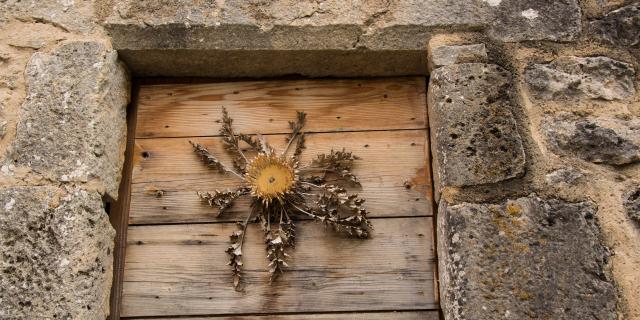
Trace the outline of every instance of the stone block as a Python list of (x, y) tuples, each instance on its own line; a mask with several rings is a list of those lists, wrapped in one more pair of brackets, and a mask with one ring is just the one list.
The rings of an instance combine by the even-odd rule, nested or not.
[(525, 69), (525, 79), (534, 98), (545, 100), (578, 99), (582, 98), (612, 100), (621, 100), (630, 98), (635, 95), (634, 79), (635, 71), (631, 64), (626, 63), (605, 57), (587, 57), (563, 56), (548, 64), (533, 64)]
[(27, 166), (35, 172), (55, 181), (68, 182), (93, 182), (102, 191), (116, 199), (123, 164), (126, 133), (126, 109), (129, 99), (129, 81), (125, 68), (117, 60), (117, 53), (109, 49), (102, 43), (88, 41), (65, 43), (49, 53), (38, 52), (33, 55), (26, 68), (27, 97), (20, 110), (16, 139), (11, 149), (11, 154), (17, 165)]
[(488, 35), (496, 39), (507, 42), (532, 41), (572, 41), (577, 40), (581, 33), (581, 9), (577, 0), (482, 0), (494, 7), (493, 18), (489, 23)]
[(539, 40), (568, 41), (575, 39), (580, 34), (581, 16), (577, 0), (485, 0), (481, 1), (453, 0), (341, 1), (333, 0), (317, 2), (309, 1), (279, 0), (255, 2), (235, 0), (219, 1), (151, 1), (121, 0), (110, 5), (106, 2), (97, 8), (103, 25), (111, 37), (114, 45), (134, 74), (145, 76), (172, 76), (255, 77), (300, 74), (308, 76), (383, 76), (427, 73), (425, 54), (429, 37), (444, 30), (475, 30), (488, 28), (495, 38), (505, 41)]
[(434, 176), (437, 190), (439, 186), (467, 186), (499, 182), (503, 180), (516, 177), (524, 173), (525, 157), (521, 138), (512, 111), (514, 104), (510, 98), (512, 80), (509, 73), (497, 65), (476, 63), (445, 66), (437, 69), (431, 74), (428, 92), (429, 121), (430, 125), (434, 158)]
[(112, 276), (112, 259), (114, 231), (110, 224), (99, 194), (78, 189), (64, 189), (43, 186), (0, 188), (0, 276), (0, 319), (104, 319), (108, 313), (109, 294)]
[(427, 74), (426, 52), (428, 36), (440, 28), (458, 29), (470, 26), (484, 26), (491, 15), (491, 9), (485, 2), (425, 0), (375, 1), (325, 1), (321, 2), (282, 0), (255, 2), (232, 0), (214, 2), (174, 1), (170, 4), (161, 0), (144, 1), (127, 0), (114, 3), (103, 24), (113, 39), (114, 48), (121, 52), (124, 60), (137, 75), (192, 76), (248, 76), (252, 77), (297, 74), (312, 76), (366, 76)]
[(462, 63), (487, 62), (488, 58), (486, 48), (484, 44), (470, 44), (466, 45), (445, 45), (429, 48), (429, 65), (431, 70), (438, 68), (442, 66)]
[(628, 120), (622, 120), (607, 118), (576, 118), (570, 115), (561, 115), (557, 117), (547, 117), (540, 126), (553, 152), (564, 155), (574, 156), (590, 162), (614, 165), (622, 165), (637, 162), (640, 158), (640, 120), (636, 119)]
[(590, 30), (600, 38), (611, 44), (623, 47), (638, 47), (640, 44), (640, 1), (610, 12), (601, 19), (590, 22)]
[(438, 217), (438, 242), (441, 301), (445, 318), (450, 320), (471, 319), (617, 319), (616, 309), (617, 291), (609, 271), (607, 262), (611, 254), (607, 247), (603, 245), (596, 217), (596, 206), (588, 202), (571, 203), (554, 199), (543, 199), (532, 195), (498, 204), (465, 203), (449, 206), (445, 201), (441, 201)]

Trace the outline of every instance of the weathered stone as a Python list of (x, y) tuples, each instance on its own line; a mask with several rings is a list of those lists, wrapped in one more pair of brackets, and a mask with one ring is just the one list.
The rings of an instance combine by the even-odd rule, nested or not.
[(584, 160), (596, 163), (602, 163), (614, 165), (621, 165), (635, 162), (640, 160), (640, 120), (635, 119), (627, 121), (613, 119), (601, 118), (574, 119), (570, 116), (562, 115), (556, 118), (548, 118), (541, 124), (541, 129), (546, 136), (553, 151), (560, 154), (576, 156)]
[(0, 190), (0, 266), (0, 319), (104, 319), (108, 311), (109, 289), (112, 276), (112, 256), (114, 232), (110, 224), (99, 194), (78, 189), (62, 189), (38, 186), (34, 187), (11, 187)]
[(488, 60), (486, 48), (484, 44), (471, 44), (467, 45), (444, 45), (433, 48), (429, 48), (429, 65), (432, 70), (442, 66), (462, 63), (485, 62)]
[(321, 2), (288, 0), (279, 0), (257, 3), (235, 0), (214, 3), (210, 2), (176, 1), (169, 3), (161, 0), (143, 1), (127, 0), (117, 2), (105, 19), (105, 26), (113, 38), (115, 48), (132, 50), (147, 49), (164, 49), (271, 50), (350, 50), (358, 48), (373, 50), (405, 50), (426, 49), (425, 32), (431, 28), (450, 26), (483, 25), (491, 10), (485, 3), (456, 0), (445, 3), (437, 0), (365, 1), (325, 1)]
[(20, 111), (16, 140), (14, 142), (12, 155), (18, 165), (26, 166), (50, 179), (65, 182), (97, 182), (101, 190), (116, 198), (124, 156), (124, 143), (126, 132), (126, 107), (129, 97), (129, 90), (126, 69), (116, 60), (117, 54), (98, 42), (70, 42), (62, 45), (51, 53), (35, 53), (29, 61), (25, 74), (28, 88), (26, 99)]
[(434, 153), (434, 176), (437, 186), (465, 186), (492, 183), (519, 176), (524, 172), (525, 157), (521, 140), (512, 111), (514, 105), (509, 97), (511, 78), (509, 73), (497, 65), (485, 64), (458, 64), (438, 68), (431, 75), (428, 92), (428, 101), (432, 142)]
[(632, 65), (605, 57), (583, 57), (565, 56), (556, 59), (551, 64), (535, 64), (528, 67), (525, 71), (525, 79), (532, 94), (535, 98), (546, 100), (577, 98), (585, 98), (611, 100), (627, 99), (635, 95), (634, 80), (635, 72)]
[(636, 186), (624, 195), (624, 206), (627, 213), (629, 217), (639, 223), (640, 223), (640, 186)]
[(488, 33), (492, 37), (505, 42), (513, 42), (535, 40), (566, 41), (577, 40), (581, 32), (581, 11), (577, 0), (483, 0), (494, 5), (495, 11)]
[[(134, 73), (139, 75), (258, 76), (273, 76), (287, 74), (301, 74), (310, 76), (401, 75), (427, 73), (426, 54), (428, 36), (440, 28), (458, 28), (483, 26), (490, 17), (492, 8), (482, 1), (455, 0), (443, 2), (438, 0), (362, 1), (309, 1), (283, 0), (256, 2), (234, 0), (210, 2), (176, 1), (169, 3), (160, 0), (144, 1), (127, 0), (115, 3), (105, 17), (104, 25), (112, 38), (114, 47)], [(148, 56), (154, 61), (164, 63), (149, 63)]]
[(639, 2), (620, 8), (609, 13), (601, 19), (590, 22), (590, 30), (602, 39), (614, 45), (625, 47), (631, 47), (640, 45), (640, 2)]
[[(112, 38), (114, 47), (136, 75), (193, 76), (274, 76), (286, 74), (300, 74), (310, 76), (361, 76), (423, 74), (427, 73), (425, 54), (427, 50), (426, 39), (444, 29), (451, 30), (477, 29), (488, 27), (495, 38), (506, 41), (537, 40), (567, 41), (575, 39), (580, 33), (580, 10), (576, 0), (549, 1), (525, 0), (493, 0), (479, 1), (457, 0), (444, 1), (438, 0), (308, 1), (286, 0), (262, 1), (170, 1), (156, 0), (146, 1), (124, 0), (113, 3), (105, 2), (97, 6), (100, 18)], [(241, 70), (237, 75), (232, 70)]]
[(574, 168), (570, 167), (568, 168), (562, 168), (549, 173), (545, 177), (547, 183), (555, 185), (563, 183), (570, 185), (575, 184), (573, 183), (584, 176), (580, 171)]
[(438, 218), (438, 244), (441, 297), (445, 319), (616, 319), (616, 290), (607, 265), (610, 252), (603, 244), (595, 216), (597, 207), (590, 202), (571, 203), (553, 199), (542, 199), (534, 195), (498, 204), (466, 203), (450, 206), (441, 200)]
[(4, 138), (5, 134), (6, 134), (7, 126), (8, 122), (2, 117), (0, 117), (0, 139)]
[(96, 26), (93, 22), (93, 3), (99, 1), (52, 1), (30, 0), (8, 0), (0, 2), (0, 24), (4, 20), (14, 19), (52, 25), (65, 31), (73, 31), (83, 33), (89, 33)]

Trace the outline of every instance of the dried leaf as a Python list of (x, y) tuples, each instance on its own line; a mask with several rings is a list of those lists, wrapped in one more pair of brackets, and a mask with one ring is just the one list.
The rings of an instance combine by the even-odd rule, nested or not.
[(213, 192), (199, 192), (197, 193), (201, 200), (206, 201), (210, 207), (217, 207), (219, 210), (217, 217), (224, 213), (224, 211), (232, 206), (234, 200), (243, 195), (249, 194), (250, 188), (246, 187), (242, 187), (232, 191), (223, 191), (216, 190), (212, 193)]
[(342, 151), (336, 151), (332, 149), (329, 154), (319, 154), (312, 162), (312, 167), (309, 169), (317, 169), (335, 173), (346, 180), (358, 185), (360, 184), (356, 176), (351, 171), (355, 160), (359, 160), (360, 158), (356, 156), (351, 152), (348, 152), (343, 149)]
[(300, 155), (305, 147), (305, 141), (304, 132), (301, 131), (306, 123), (306, 113), (298, 111), (296, 121), (289, 121), (289, 126), (292, 131), (286, 138), (287, 145), (284, 150), (282, 154), (286, 154), (289, 148), (293, 141), (297, 138), (296, 147), (294, 153), (294, 157), (297, 161)]
[(217, 170), (221, 173), (228, 172), (227, 168), (214, 156), (202, 145), (191, 141), (188, 142), (194, 147), (194, 151), (199, 155), (200, 155), (207, 165), (208, 166)]
[[(223, 137), (224, 146), (226, 150), (234, 156), (233, 160), (234, 168), (239, 172), (244, 173), (246, 165), (248, 161), (246, 157), (242, 151), (239, 145), (240, 138), (234, 132), (232, 128), (233, 119), (229, 117), (229, 115), (225, 107), (222, 107), (222, 112), (223, 116), (222, 121), (222, 125), (220, 131), (220, 133)], [(250, 137), (243, 134), (242, 138), (248, 138)], [(248, 140), (250, 141), (250, 145), (254, 142), (250, 139)]]
[(231, 265), (233, 283), (235, 288), (237, 289), (240, 282), (241, 276), (241, 269), (243, 264), (242, 259), (242, 246), (245, 230), (238, 230), (234, 231), (230, 237), (230, 245), (226, 251), (229, 256), (229, 260), (228, 265)]

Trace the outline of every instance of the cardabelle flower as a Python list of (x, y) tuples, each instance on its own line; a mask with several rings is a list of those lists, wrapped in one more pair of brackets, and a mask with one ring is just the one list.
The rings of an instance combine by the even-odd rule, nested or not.
[[(199, 197), (210, 205), (219, 209), (219, 215), (229, 208), (237, 198), (247, 195), (252, 198), (251, 209), (240, 229), (231, 234), (231, 244), (227, 251), (233, 273), (234, 287), (238, 288), (241, 279), (242, 257), (242, 247), (247, 226), (251, 221), (258, 220), (264, 233), (272, 282), (281, 273), (287, 265), (284, 259), (289, 255), (285, 252), (295, 245), (295, 227), (293, 223), (295, 217), (301, 215), (310, 217), (339, 231), (362, 238), (368, 237), (371, 224), (367, 218), (368, 212), (362, 206), (365, 201), (356, 194), (349, 194), (343, 186), (327, 183), (326, 176), (331, 175), (346, 183), (359, 185), (357, 178), (351, 171), (355, 160), (360, 159), (350, 152), (333, 150), (328, 154), (320, 154), (307, 166), (299, 167), (299, 157), (306, 144), (303, 130), (306, 120), (305, 112), (298, 112), (296, 121), (288, 123), (292, 131), (286, 138), (287, 145), (279, 154), (259, 135), (255, 137), (245, 134), (235, 134), (232, 129), (232, 120), (223, 106), (222, 126), (220, 132), (223, 137), (225, 149), (233, 155), (233, 169), (223, 164), (202, 145), (190, 141), (196, 153), (200, 155), (208, 166), (222, 173), (230, 173), (238, 177), (242, 184), (234, 190), (207, 192), (198, 192)], [(295, 141), (295, 148), (292, 155), (287, 154)], [(243, 150), (240, 146), (241, 141), (249, 147)], [(251, 153), (256, 155), (250, 159), (246, 156)]]

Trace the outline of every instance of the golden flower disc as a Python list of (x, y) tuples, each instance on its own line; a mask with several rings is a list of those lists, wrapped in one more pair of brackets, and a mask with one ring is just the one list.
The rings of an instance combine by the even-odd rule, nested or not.
[(248, 164), (247, 171), (247, 177), (252, 189), (253, 193), (264, 201), (269, 202), (273, 199), (282, 199), (283, 195), (291, 190), (295, 183), (296, 179), (295, 171), (292, 163), (288, 162), (286, 158), (273, 155), (259, 154)]

